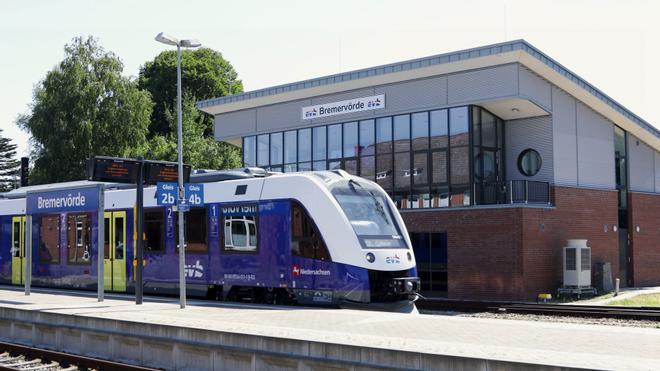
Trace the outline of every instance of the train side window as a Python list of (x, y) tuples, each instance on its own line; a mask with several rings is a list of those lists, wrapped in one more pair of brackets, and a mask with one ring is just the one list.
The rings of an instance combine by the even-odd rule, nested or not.
[[(197, 253), (206, 253), (208, 250), (207, 226), (208, 222), (207, 217), (207, 212), (205, 207), (196, 207), (190, 209), (190, 211), (185, 213), (185, 222), (186, 252)], [(176, 250), (178, 253), (178, 218), (176, 218), (174, 222), (175, 228), (175, 240)]]
[(39, 236), (39, 251), (38, 253), (39, 261), (43, 263), (59, 263), (60, 259), (59, 255), (60, 249), (60, 238), (59, 215), (44, 215), (40, 217)]
[(165, 252), (165, 227), (166, 223), (165, 218), (165, 210), (161, 208), (155, 208), (153, 209), (145, 209), (143, 215), (143, 225), (144, 251), (148, 252), (161, 253)]
[(223, 217), (224, 233), (224, 240), (223, 251), (249, 252), (257, 252), (257, 237), (256, 216), (227, 216)]
[(82, 214), (67, 214), (67, 260), (69, 264), (91, 264), (91, 215), (87, 213)]
[(296, 203), (292, 203), (292, 244), (291, 242), (292, 255), (301, 257), (326, 261), (331, 261), (330, 254), (324, 241), (313, 221), (302, 207)]

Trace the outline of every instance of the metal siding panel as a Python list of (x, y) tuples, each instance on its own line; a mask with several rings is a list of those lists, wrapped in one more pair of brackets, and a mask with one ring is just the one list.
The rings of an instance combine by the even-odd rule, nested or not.
[(301, 100), (291, 102), (283, 103), (257, 108), (257, 132), (269, 132), (282, 130), (291, 128), (307, 126), (307, 122), (303, 122), (301, 117), (302, 107), (310, 105), (310, 100)]
[(519, 83), (520, 95), (531, 98), (538, 104), (539, 104), (548, 110), (552, 110), (552, 99), (551, 97), (552, 93), (551, 84), (525, 67), (521, 65), (519, 67)]
[[(528, 180), (554, 182), (554, 172), (552, 118), (551, 116), (538, 117), (506, 121), (505, 126), (505, 144), (506, 166), (506, 176), (508, 180), (520, 180), (524, 179)], [(527, 148), (531, 148), (537, 151), (540, 155), (542, 159), (542, 165), (540, 170), (535, 176), (527, 177), (521, 174), (518, 169), (517, 160), (521, 152)]]
[[(313, 98), (309, 105), (314, 105), (333, 102), (365, 97), (375, 95), (373, 87), (367, 89), (363, 89), (351, 91), (343, 93), (334, 94)], [(365, 119), (374, 117), (374, 113), (379, 114), (383, 111), (382, 109), (375, 111), (364, 111), (356, 113), (345, 114), (310, 120), (314, 125), (324, 123), (351, 121), (357, 119)], [(386, 96), (385, 100), (387, 108), (388, 98)], [(301, 115), (300, 109), (297, 116)]]
[(628, 140), (629, 186), (631, 191), (654, 192), (654, 152), (651, 148), (629, 133)]
[(577, 162), (576, 119), (576, 100), (558, 88), (552, 87), (552, 103), (553, 153), (554, 175), (555, 184), (570, 186), (577, 186)]
[(512, 96), (518, 94), (518, 72), (517, 65), (512, 64), (450, 75), (448, 78), (448, 104), (457, 104), (472, 101)]
[(243, 135), (253, 133), (256, 129), (256, 109), (251, 109), (249, 110), (239, 111), (216, 115), (214, 119), (214, 138), (218, 141)]
[(385, 109), (377, 111), (377, 115), (413, 110), (422, 110), (446, 105), (447, 101), (446, 76), (426, 79), (375, 87), (375, 94), (385, 94), (386, 105)]
[(613, 123), (598, 114), (583, 104), (578, 102), (577, 107), (578, 161), (578, 186), (615, 189), (615, 179)]

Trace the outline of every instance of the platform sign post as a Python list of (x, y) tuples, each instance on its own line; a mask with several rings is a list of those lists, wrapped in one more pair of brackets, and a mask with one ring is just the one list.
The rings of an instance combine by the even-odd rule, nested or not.
[(98, 188), (98, 198), (97, 219), (98, 221), (97, 234), (97, 296), (98, 302), (104, 302), (104, 248), (105, 240), (104, 242), (105, 232), (104, 199), (104, 187), (101, 183)]
[(138, 157), (139, 162), (138, 171), (138, 175), (136, 179), (137, 192), (136, 193), (137, 213), (136, 218), (137, 222), (136, 229), (137, 234), (136, 249), (137, 254), (136, 261), (137, 259), (136, 274), (136, 304), (140, 306), (143, 302), (143, 263), (144, 257), (143, 253), (144, 249), (143, 238), (143, 170), (144, 160), (142, 156)]
[(25, 268), (24, 273), (25, 293), (26, 297), (30, 295), (31, 288), (31, 284), (32, 252), (32, 217), (30, 214), (26, 214), (25, 223), (25, 238), (24, 242), (25, 254)]

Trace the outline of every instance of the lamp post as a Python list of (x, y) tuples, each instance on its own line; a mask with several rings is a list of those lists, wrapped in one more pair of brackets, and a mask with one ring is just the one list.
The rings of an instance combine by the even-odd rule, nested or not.
[[(185, 40), (180, 40), (161, 32), (155, 38), (156, 41), (177, 47), (177, 141), (178, 163), (178, 195), (179, 201), (178, 205), (182, 204), (183, 199), (185, 203), (185, 194), (183, 182), (182, 134), (181, 82), (181, 48), (195, 48), (202, 45), (195, 39)], [(179, 260), (180, 307), (183, 309), (186, 305), (185, 265), (185, 255), (184, 248), (185, 244), (184, 227), (184, 211), (178, 210)]]

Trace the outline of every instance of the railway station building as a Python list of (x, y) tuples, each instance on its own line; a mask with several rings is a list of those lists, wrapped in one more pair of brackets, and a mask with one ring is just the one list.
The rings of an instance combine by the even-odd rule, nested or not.
[(400, 210), (412, 240), (424, 295), (461, 299), (529, 300), (541, 293), (553, 292), (562, 285), (563, 249), (569, 239), (587, 239), (591, 248), (592, 276), (607, 262), (613, 278), (620, 278), (622, 286), (660, 285), (660, 131), (524, 40), (514, 41), (342, 73), (199, 102), (197, 108), (215, 116), (215, 139), (242, 147), (244, 166), (257, 166), (282, 172), (339, 169), (375, 181), (388, 192)]

